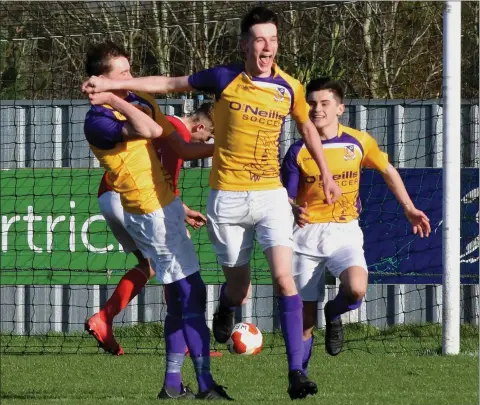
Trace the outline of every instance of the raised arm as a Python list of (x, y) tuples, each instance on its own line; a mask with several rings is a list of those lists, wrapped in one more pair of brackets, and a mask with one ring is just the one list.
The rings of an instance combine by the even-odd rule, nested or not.
[(393, 166), (389, 164), (384, 172), (381, 173), (387, 185), (403, 208), (406, 216), (412, 225), (414, 234), (418, 233), (420, 237), (428, 237), (431, 231), (431, 227), (429, 221), (429, 219), (426, 214), (416, 208), (413, 203), (397, 170)]
[(305, 144), (307, 148), (320, 170), (327, 204), (331, 204), (337, 200), (341, 196), (342, 192), (340, 188), (333, 179), (331, 172), (327, 165), (321, 141), (317, 130), (314, 125), (309, 119), (300, 123), (297, 120), (297, 127), (304, 140)]
[(112, 80), (107, 78), (95, 76), (92, 76), (82, 84), (82, 91), (86, 94), (93, 94), (102, 92), (123, 90), (138, 91), (148, 93), (158, 93), (163, 94), (173, 92), (180, 92), (193, 90), (188, 81), (189, 76), (174, 77), (158, 76), (154, 76), (134, 78), (126, 80)]
[(148, 139), (157, 138), (161, 136), (163, 131), (162, 127), (146, 114), (128, 102), (110, 92), (102, 92), (104, 93), (89, 94), (90, 103), (93, 105), (110, 105), (115, 110), (119, 112), (127, 118), (127, 123), (123, 126), (122, 135), (127, 136), (140, 137)]

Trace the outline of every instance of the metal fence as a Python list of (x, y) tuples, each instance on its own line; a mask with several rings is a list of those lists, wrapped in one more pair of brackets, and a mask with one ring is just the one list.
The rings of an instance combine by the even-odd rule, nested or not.
[[(90, 106), (84, 101), (49, 100), (45, 101), (0, 101), (0, 169), (41, 168), (83, 168), (98, 167), (98, 163), (89, 149), (83, 133), (84, 117)], [(347, 100), (342, 123), (368, 132), (374, 137), (396, 167), (442, 167), (442, 105), (440, 100)], [(113, 291), (111, 286), (52, 285), (48, 286), (0, 286), (1, 321), (0, 328), (1, 333), (33, 334), (51, 331), (65, 332), (82, 330), (85, 318), (97, 311)], [(366, 322), (379, 327), (402, 323), (441, 322), (442, 306), (441, 286), (425, 285), (373, 285), (368, 288), (364, 306), (343, 316), (345, 322)], [(116, 325), (163, 320), (166, 310), (161, 286), (154, 285), (146, 287), (116, 320)], [(237, 318), (255, 322), (262, 330), (269, 331), (278, 328), (272, 286), (256, 286), (247, 304), (237, 310)], [(462, 130), (460, 134), (462, 145), (462, 163), (464, 167), (479, 167), (479, 106), (464, 101), (462, 105)], [(479, 285), (462, 285), (462, 323), (479, 323)], [(166, 114), (182, 115), (191, 111), (198, 100), (169, 99), (157, 101)], [(287, 119), (281, 141), (281, 157), (298, 135), (295, 131), (293, 122)], [(219, 286), (208, 285), (207, 319), (211, 322)], [(338, 285), (326, 286), (325, 301), (335, 296)], [(186, 162), (185, 167), (209, 166), (209, 159), (197, 162)], [(323, 302), (319, 306), (318, 326), (323, 327)]]

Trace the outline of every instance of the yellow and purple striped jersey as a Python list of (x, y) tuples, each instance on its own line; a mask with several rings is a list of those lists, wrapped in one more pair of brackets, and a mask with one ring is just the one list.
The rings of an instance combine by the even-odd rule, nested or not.
[(357, 218), (361, 212), (361, 204), (359, 196), (359, 191), (361, 168), (365, 167), (377, 169), (381, 172), (385, 171), (389, 164), (387, 154), (380, 150), (374, 138), (368, 134), (339, 124), (338, 133), (336, 137), (322, 142), (327, 164), (332, 173), (333, 178), (342, 189), (342, 196), (332, 206), (326, 203), (319, 169), (302, 140), (295, 142), (289, 149), (282, 163), (282, 180), (290, 198), (296, 201), (298, 205), (308, 204), (309, 219), (311, 223), (342, 222), (349, 222)]
[[(122, 205), (125, 211), (132, 214), (143, 214), (150, 213), (169, 204), (175, 197), (170, 177), (164, 168), (151, 141), (143, 138), (123, 138), (122, 130), (128, 119), (109, 105), (97, 105), (91, 107), (86, 116), (84, 126), (85, 136), (93, 153), (107, 172), (109, 185), (116, 192), (120, 194)], [(174, 132), (174, 128), (160, 110), (156, 102), (150, 95), (143, 93), (129, 93), (125, 100), (134, 105), (155, 120), (163, 129), (162, 136), (166, 136)]]
[(297, 122), (302, 123), (308, 120), (308, 106), (301, 83), (281, 70), (275, 64), (273, 75), (267, 78), (250, 77), (242, 64), (230, 64), (232, 65), (217, 66), (189, 76), (189, 85), (196, 89), (215, 94), (214, 121), (215, 148), (209, 182), (211, 188), (220, 190), (241, 191), (266, 190), (281, 187), (279, 156), (279, 139), (286, 116), (290, 114)]

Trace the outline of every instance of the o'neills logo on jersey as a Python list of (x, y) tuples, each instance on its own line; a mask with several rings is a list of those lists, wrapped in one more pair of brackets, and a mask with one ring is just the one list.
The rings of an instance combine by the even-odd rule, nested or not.
[(243, 113), (242, 119), (247, 121), (256, 122), (270, 126), (281, 126), (285, 118), (285, 115), (283, 115), (277, 111), (272, 109), (270, 110), (263, 110), (258, 107), (250, 106), (251, 105), (235, 102), (230, 102), (229, 107), (231, 110), (238, 111)]
[(332, 176), (335, 181), (340, 180), (349, 179), (353, 179), (358, 177), (359, 175), (358, 171), (353, 171), (349, 170), (351, 171), (345, 171), (340, 174), (335, 174)]
[[(358, 184), (360, 175), (358, 171), (348, 170), (350, 171), (345, 171), (340, 174), (333, 174), (332, 176), (335, 182), (341, 186), (349, 186)], [(322, 178), (320, 174), (315, 176), (307, 176), (303, 178), (304, 182), (308, 184), (317, 183), (315, 182), (322, 183)]]

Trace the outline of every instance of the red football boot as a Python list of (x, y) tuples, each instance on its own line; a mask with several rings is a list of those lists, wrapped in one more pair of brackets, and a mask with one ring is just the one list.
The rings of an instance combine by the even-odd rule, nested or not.
[(104, 321), (98, 312), (90, 318), (85, 322), (85, 330), (96, 339), (100, 347), (113, 355), (119, 356), (125, 354), (123, 349), (114, 338), (113, 333), (112, 324)]

